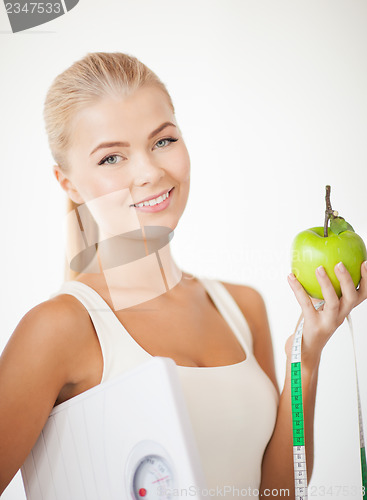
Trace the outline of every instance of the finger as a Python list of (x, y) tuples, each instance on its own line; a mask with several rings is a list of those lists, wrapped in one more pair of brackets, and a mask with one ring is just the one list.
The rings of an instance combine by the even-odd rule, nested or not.
[(304, 318), (314, 319), (316, 318), (317, 313), (312, 303), (311, 299), (301, 284), (297, 279), (293, 273), (288, 274), (288, 281), (302, 310)]
[(354, 285), (353, 280), (350, 274), (342, 262), (339, 262), (334, 268), (335, 273), (340, 283), (341, 290), (342, 294), (340, 301), (339, 308), (339, 312), (341, 319), (345, 318), (356, 304), (357, 303), (358, 295)]
[(331, 282), (323, 266), (319, 266), (315, 272), (317, 279), (320, 285), (325, 302), (324, 306), (324, 310), (328, 311), (334, 315), (339, 312), (339, 299)]
[(357, 292), (357, 305), (367, 298), (367, 261), (364, 261), (361, 266), (361, 278)]

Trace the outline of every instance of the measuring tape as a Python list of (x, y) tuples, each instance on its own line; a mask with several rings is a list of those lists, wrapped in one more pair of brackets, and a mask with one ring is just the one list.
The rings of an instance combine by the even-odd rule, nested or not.
[(359, 388), (357, 368), (356, 353), (354, 338), (353, 327), (351, 318), (350, 313), (347, 317), (352, 338), (355, 365), (356, 381), (357, 390), (358, 410), (359, 429), (360, 447), (361, 470), (362, 476), (363, 498), (365, 500), (367, 499), (367, 476), (366, 455), (364, 437), (363, 428), (362, 413)]
[[(307, 481), (307, 472), (304, 433), (304, 416), (302, 396), (301, 363), (301, 348), (304, 319), (303, 317), (296, 331), (292, 347), (291, 360), (291, 392), (292, 414), (293, 444), (294, 479), (295, 483), (295, 500), (304, 500), (308, 498)], [(367, 500), (367, 477), (366, 456), (363, 429), (362, 416), (357, 370), (356, 352), (355, 350), (353, 330), (350, 314), (347, 316), (353, 344), (356, 376), (358, 407), (359, 430), (362, 485), (362, 490), (363, 500)], [(326, 301), (322, 300), (314, 306), (317, 311)]]

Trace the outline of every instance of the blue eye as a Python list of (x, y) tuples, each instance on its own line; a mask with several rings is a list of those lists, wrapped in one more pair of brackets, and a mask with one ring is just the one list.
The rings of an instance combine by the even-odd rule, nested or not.
[(178, 141), (178, 139), (168, 138), (163, 139), (159, 140), (156, 144), (157, 147), (160, 148), (164, 147), (169, 144), (164, 144), (160, 146), (158, 145), (161, 143), (166, 143), (166, 142), (170, 143)]
[(113, 165), (119, 163), (116, 161), (108, 161), (111, 159), (119, 157), (121, 158), (121, 156), (119, 155), (109, 155), (99, 162), (98, 165), (108, 164), (109, 165)]

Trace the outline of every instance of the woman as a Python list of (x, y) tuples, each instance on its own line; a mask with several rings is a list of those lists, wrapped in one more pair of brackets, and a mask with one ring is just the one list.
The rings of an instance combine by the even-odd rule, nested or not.
[[(90, 53), (56, 78), (48, 92), (44, 113), (51, 151), (56, 162), (53, 172), (69, 200), (68, 222), (73, 231), (66, 270), (72, 271), (58, 293), (24, 314), (1, 356), (0, 371), (0, 444), (0, 493), (4, 490), (31, 450), (53, 407), (133, 367), (152, 356), (170, 357), (176, 362), (209, 487), (259, 488), (261, 494), (267, 488), (287, 488), (293, 493), (293, 466), (290, 391), (290, 364), (293, 333), (286, 342), (287, 368), (283, 391), (280, 396), (275, 373), (272, 344), (264, 301), (259, 293), (251, 287), (194, 277), (178, 268), (171, 254), (169, 242), (187, 203), (190, 179), (190, 160), (181, 132), (176, 121), (172, 102), (165, 87), (153, 72), (135, 58), (121, 53)], [(302, 355), (304, 404), (308, 475), (312, 473), (314, 407), (319, 360), (326, 342), (352, 309), (367, 297), (367, 268), (364, 262), (359, 290), (355, 289), (351, 277), (342, 265), (334, 268), (344, 294), (339, 301), (330, 281), (321, 268), (316, 274), (325, 298), (325, 306), (316, 312), (313, 302), (292, 274), (287, 278), (302, 309), (304, 320)]]

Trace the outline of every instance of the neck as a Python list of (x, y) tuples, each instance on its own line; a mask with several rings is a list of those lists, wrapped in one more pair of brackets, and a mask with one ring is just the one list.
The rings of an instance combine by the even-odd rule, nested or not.
[(165, 293), (178, 284), (182, 278), (182, 272), (176, 264), (171, 254), (170, 241), (174, 232), (169, 228), (153, 226), (144, 226), (139, 230), (99, 241), (97, 254), (100, 270), (104, 277), (114, 308), (118, 310), (140, 304), (159, 296)]

